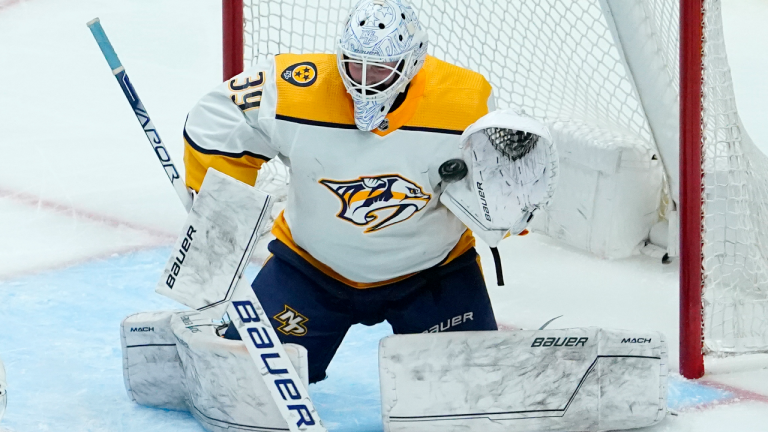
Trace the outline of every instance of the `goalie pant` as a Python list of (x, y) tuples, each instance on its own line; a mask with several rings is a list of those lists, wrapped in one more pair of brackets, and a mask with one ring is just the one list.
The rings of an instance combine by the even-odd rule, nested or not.
[[(432, 333), (451, 331), (470, 331), (497, 330), (497, 325), (481, 270), (477, 253), (473, 248), (445, 265), (439, 265), (402, 280), (384, 286), (360, 290), (348, 286), (324, 274), (277, 239), (268, 244), (273, 256), (263, 267), (251, 285), (277, 332), (281, 342), (301, 345), (307, 349), (309, 361), (309, 383), (325, 379), (327, 367), (349, 328), (355, 324), (373, 325), (386, 320), (391, 324), (395, 334)], [(229, 339), (241, 339), (234, 326), (230, 326), (224, 336)]]

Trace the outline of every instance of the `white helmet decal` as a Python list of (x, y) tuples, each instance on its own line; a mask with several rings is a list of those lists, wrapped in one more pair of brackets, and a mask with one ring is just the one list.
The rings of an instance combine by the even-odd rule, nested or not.
[[(347, 90), (355, 104), (355, 121), (358, 128), (365, 131), (369, 131), (379, 127), (400, 92), (404, 91), (407, 85), (421, 68), (425, 60), (428, 43), (427, 34), (420, 24), (411, 6), (404, 0), (360, 0), (352, 10), (342, 32), (338, 45), (337, 60), (338, 69)], [(376, 82), (370, 83), (367, 75), (370, 68), (377, 68), (387, 74)], [(362, 78), (359, 83), (351, 77), (349, 70), (350, 65), (362, 70)]]

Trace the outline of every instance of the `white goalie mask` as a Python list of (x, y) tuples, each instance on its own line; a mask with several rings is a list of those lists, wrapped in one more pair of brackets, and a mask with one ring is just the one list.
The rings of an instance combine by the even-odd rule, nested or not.
[(462, 135), (460, 147), (467, 174), (460, 180), (449, 184), (439, 200), (479, 237), (493, 248), (509, 233), (518, 234), (524, 230), (536, 211), (547, 206), (554, 194), (559, 167), (556, 149), (547, 126), (534, 119), (511, 110), (500, 110), (489, 113), (467, 128)]
[(415, 12), (405, 0), (360, 0), (353, 8), (344, 26), (337, 48), (337, 65), (344, 84), (354, 103), (354, 113), (356, 126), (362, 131), (370, 131), (380, 126), (398, 96), (422, 67), (425, 61), (428, 42), (427, 34), (419, 22)]

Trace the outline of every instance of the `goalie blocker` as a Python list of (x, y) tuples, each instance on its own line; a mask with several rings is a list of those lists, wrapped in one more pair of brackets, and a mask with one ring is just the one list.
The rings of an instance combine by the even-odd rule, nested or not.
[(644, 427), (659, 422), (666, 414), (667, 352), (663, 335), (656, 332), (641, 332), (592, 328), (502, 332), (464, 332), (389, 336), (380, 342), (379, 357), (384, 430), (388, 432), (422, 432), (454, 430), (481, 430), (486, 432), (545, 431), (601, 431)]
[[(208, 430), (225, 430), (230, 427), (250, 429), (257, 428), (287, 429), (293, 432), (325, 431), (306, 391), (306, 381), (297, 371), (291, 356), (280, 343), (261, 306), (242, 274), (248, 262), (262, 224), (271, 207), (271, 199), (268, 195), (213, 169), (209, 169), (156, 291), (197, 310), (182, 315), (180, 324), (167, 313), (149, 317), (146, 326), (136, 322), (123, 332), (126, 367), (126, 386), (132, 398), (140, 403), (176, 409), (188, 408)], [(190, 338), (186, 333), (197, 334), (221, 317), (225, 307), (243, 341), (237, 347), (220, 343), (217, 335), (207, 339)], [(244, 348), (250, 360), (247, 367), (235, 350)], [(126, 341), (138, 337), (133, 334), (146, 334), (146, 341)], [(241, 378), (231, 382), (226, 374)], [(240, 377), (234, 370), (247, 373)]]

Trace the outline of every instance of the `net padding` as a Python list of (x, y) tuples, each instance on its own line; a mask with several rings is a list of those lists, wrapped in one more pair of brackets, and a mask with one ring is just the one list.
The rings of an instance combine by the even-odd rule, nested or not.
[[(604, 15), (607, 0), (417, 0), (411, 1), (429, 32), (432, 55), (483, 74), (492, 83), (498, 107), (515, 107), (549, 123), (555, 136), (572, 141), (572, 157), (590, 157), (593, 153), (579, 149), (623, 145), (638, 154), (637, 163), (645, 163), (658, 153), (658, 146), (677, 144), (657, 142), (626, 63), (624, 50), (616, 47), (611, 20)], [(724, 45), (719, 0), (707, 0), (704, 113), (705, 193), (704, 200), (705, 228), (703, 244), (705, 285), (703, 294), (705, 349), (715, 352), (746, 352), (768, 350), (768, 267), (766, 259), (768, 216), (766, 212), (768, 161), (748, 138), (738, 118)], [(245, 66), (278, 53), (335, 52), (335, 42), (352, 0), (245, 0)], [(657, 60), (663, 63), (674, 93), (679, 92), (678, 79), (679, 13), (677, 0), (626, 0), (621, 7), (633, 8), (653, 34), (647, 42), (655, 45)], [(667, 175), (676, 175), (677, 166), (667, 166)], [(287, 169), (276, 164), (274, 170), (281, 170), (287, 179)]]

